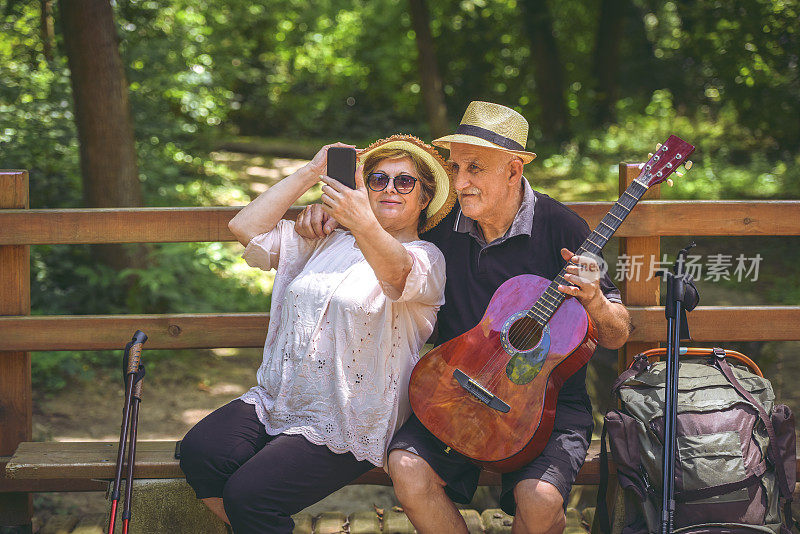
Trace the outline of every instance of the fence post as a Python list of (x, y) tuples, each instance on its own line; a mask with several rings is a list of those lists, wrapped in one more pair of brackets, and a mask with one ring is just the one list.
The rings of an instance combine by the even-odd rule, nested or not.
[[(11, 456), (20, 442), (32, 440), (32, 405), (30, 352), (1, 351), (0, 356), (0, 456)], [(30, 315), (30, 258), (28, 245), (0, 245), (0, 315)], [(29, 493), (0, 493), (0, 531), (26, 533), (31, 533), (32, 501)], [(27, 171), (0, 171), (0, 209), (29, 209), (29, 184)], [(5, 475), (0, 472), (0, 480)]]
[[(660, 277), (646, 280), (649, 274), (650, 261), (660, 261), (660, 236), (652, 236), (619, 238), (619, 256), (627, 258), (630, 268), (634, 265), (633, 260), (639, 258), (642, 262), (638, 275), (634, 269), (625, 274), (632, 274), (621, 282), (620, 289), (624, 303), (628, 306), (657, 306), (660, 302)], [(618, 353), (618, 372), (620, 373), (629, 366), (636, 354), (645, 350), (658, 347), (658, 342), (628, 342)], [(640, 173), (639, 164), (635, 163), (619, 163), (619, 194), (621, 195)], [(660, 199), (660, 185), (656, 185), (645, 193), (643, 200)]]

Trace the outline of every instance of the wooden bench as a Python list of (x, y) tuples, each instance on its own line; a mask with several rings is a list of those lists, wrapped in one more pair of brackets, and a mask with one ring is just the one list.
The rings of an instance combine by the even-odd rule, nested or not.
[[(110, 442), (22, 442), (12, 457), (8, 458), (5, 468), (7, 480), (20, 482), (21, 488), (25, 481), (37, 481), (41, 491), (63, 491), (61, 487), (67, 487), (71, 491), (93, 491), (104, 490), (107, 482), (113, 480), (118, 444)], [(137, 444), (135, 479), (184, 478), (178, 460), (174, 458), (176, 441), (142, 441)], [(575, 484), (598, 484), (600, 480), (600, 443), (596, 440), (591, 443), (586, 460), (577, 477)], [(391, 486), (391, 480), (383, 469), (375, 468), (354, 481), (353, 484), (361, 484)], [(478, 484), (485, 486), (500, 486), (501, 475), (483, 469)], [(75, 489), (74, 481), (88, 481), (83, 489)], [(800, 480), (800, 460), (797, 465), (798, 480)], [(609, 462), (610, 472), (614, 471), (613, 462)], [(11, 487), (2, 489), (7, 492), (16, 488)]]
[[(114, 476), (117, 448), (117, 444), (109, 442), (23, 442), (4, 468), (9, 481), (20, 483), (35, 483), (38, 491), (106, 491)], [(199, 523), (205, 531), (222, 532), (221, 528), (214, 527), (216, 520), (210, 517), (202, 518), (203, 510), (194, 510), (196, 516), (192, 524), (176, 526), (174, 520), (185, 520), (191, 509), (198, 507), (193, 492), (179, 480), (184, 476), (174, 455), (176, 443), (172, 441), (144, 441), (138, 442), (135, 475), (140, 485), (134, 487), (134, 500), (139, 531), (168, 532), (194, 532)], [(340, 532), (344, 524), (350, 524), (348, 531), (357, 534), (376, 534), (382, 532), (412, 532), (413, 528), (401, 509), (377, 509), (373, 512), (362, 511), (344, 515), (341, 511), (316, 514), (302, 513), (294, 516), (297, 534), (310, 534), (314, 532)], [(466, 508), (462, 512), (471, 533), (507, 533), (511, 519), (498, 509), (486, 510), (482, 513)], [(68, 516), (57, 516), (48, 520), (45, 530), (66, 533), (77, 524), (85, 525), (77, 531), (105, 532), (106, 516), (75, 514)], [(579, 484), (596, 484), (599, 479), (599, 444), (595, 443), (589, 451), (589, 457), (578, 477)], [(392, 482), (382, 469), (375, 468), (352, 483), (389, 486)], [(478, 484), (489, 486), (500, 486), (501, 475), (484, 471)], [(575, 527), (581, 523), (581, 516), (573, 510), (569, 520)], [(161, 498), (166, 491), (170, 497), (168, 504)], [(165, 518), (173, 518), (168, 527), (164, 525)]]
[[(113, 480), (118, 444), (109, 442), (23, 442), (5, 466), (7, 479), (19, 481), (27, 480), (48, 481), (56, 486), (58, 481), (68, 482), (79, 480), (100, 482), (103, 487), (109, 480)], [(141, 479), (184, 478), (179, 463), (174, 457), (175, 441), (142, 441), (137, 444), (135, 477)], [(597, 484), (599, 480), (599, 443), (593, 443), (585, 463), (578, 476), (577, 484)], [(375, 468), (355, 480), (353, 484), (391, 485), (391, 480), (381, 468)], [(482, 471), (479, 484), (490, 486), (500, 486), (500, 474)], [(87, 483), (86, 491), (96, 491), (97, 487)]]
[[(26, 171), (0, 171), (0, 527), (31, 525), (31, 493), (57, 491), (104, 491), (112, 474), (116, 444), (80, 443), (32, 443), (30, 351), (71, 350), (117, 350), (138, 327), (149, 334), (147, 349), (262, 347), (269, 315), (244, 313), (93, 316), (30, 316), (30, 245), (42, 244), (191, 242), (196, 241), (233, 241), (226, 225), (238, 208), (163, 208), (28, 210), (28, 176)], [(696, 235), (717, 236), (800, 236), (800, 201), (658, 201), (657, 187), (648, 192), (617, 233), (621, 255), (661, 258), (660, 238), (664, 236)], [(728, 307), (700, 306), (688, 318), (694, 339), (699, 342), (800, 340), (800, 306)], [(636, 353), (665, 341), (663, 310), (659, 305), (659, 280), (644, 277), (619, 283), (635, 328), (628, 344), (619, 353), (618, 369), (624, 369)], [(141, 442), (136, 476), (182, 477), (173, 456), (174, 442)], [(607, 202), (582, 202), (567, 204), (594, 227), (612, 205)], [(579, 476), (579, 483), (594, 484), (600, 479), (597, 451), (594, 446)], [(620, 194), (639, 173), (638, 164), (621, 163), (619, 169)], [(358, 483), (389, 484), (388, 476), (376, 469), (359, 479)], [(497, 475), (483, 474), (481, 484), (497, 484)], [(298, 209), (291, 209), (284, 217), (295, 218)]]

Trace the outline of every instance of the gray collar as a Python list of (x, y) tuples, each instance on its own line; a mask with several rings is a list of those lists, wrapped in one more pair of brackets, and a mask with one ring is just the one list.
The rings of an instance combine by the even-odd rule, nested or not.
[(471, 237), (475, 238), (482, 247), (499, 244), (512, 237), (519, 235), (531, 235), (536, 197), (528, 181), (523, 176), (522, 180), (523, 188), (523, 198), (519, 209), (511, 225), (505, 234), (488, 245), (484, 239), (483, 234), (477, 222), (473, 219), (463, 214), (459, 207), (454, 226), (454, 231), (464, 233), (468, 233)]

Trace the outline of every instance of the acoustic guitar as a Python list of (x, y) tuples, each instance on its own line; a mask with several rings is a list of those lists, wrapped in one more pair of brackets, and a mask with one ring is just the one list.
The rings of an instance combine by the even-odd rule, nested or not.
[[(571, 285), (563, 277), (566, 267), (552, 281), (533, 275), (521, 275), (508, 279), (495, 292), (480, 323), (463, 334), (435, 348), (422, 357), (412, 372), (409, 388), (410, 401), (414, 412), (424, 426), (449, 447), (488, 469), (502, 473), (512, 471), (528, 463), (542, 452), (552, 431), (558, 394), (564, 381), (589, 362), (597, 343), (594, 327), (579, 301), (558, 291), (557, 285)], [(695, 147), (675, 136), (670, 137), (643, 166), (640, 173), (577, 251), (578, 255), (597, 255), (649, 188), (665, 180), (682, 165), (687, 171), (692, 165), (687, 159)]]

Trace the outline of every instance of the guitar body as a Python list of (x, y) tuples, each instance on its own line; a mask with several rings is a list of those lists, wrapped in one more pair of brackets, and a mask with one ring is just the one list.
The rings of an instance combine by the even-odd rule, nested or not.
[(592, 324), (581, 304), (574, 298), (567, 298), (543, 327), (524, 314), (550, 286), (550, 281), (534, 275), (520, 275), (507, 280), (494, 294), (480, 323), (469, 331), (428, 352), (414, 368), (409, 387), (410, 402), (416, 416), (437, 437), (452, 448), (488, 469), (499, 472), (510, 472), (528, 463), (542, 452), (552, 431), (558, 394), (565, 380), (589, 361), (597, 344)]

